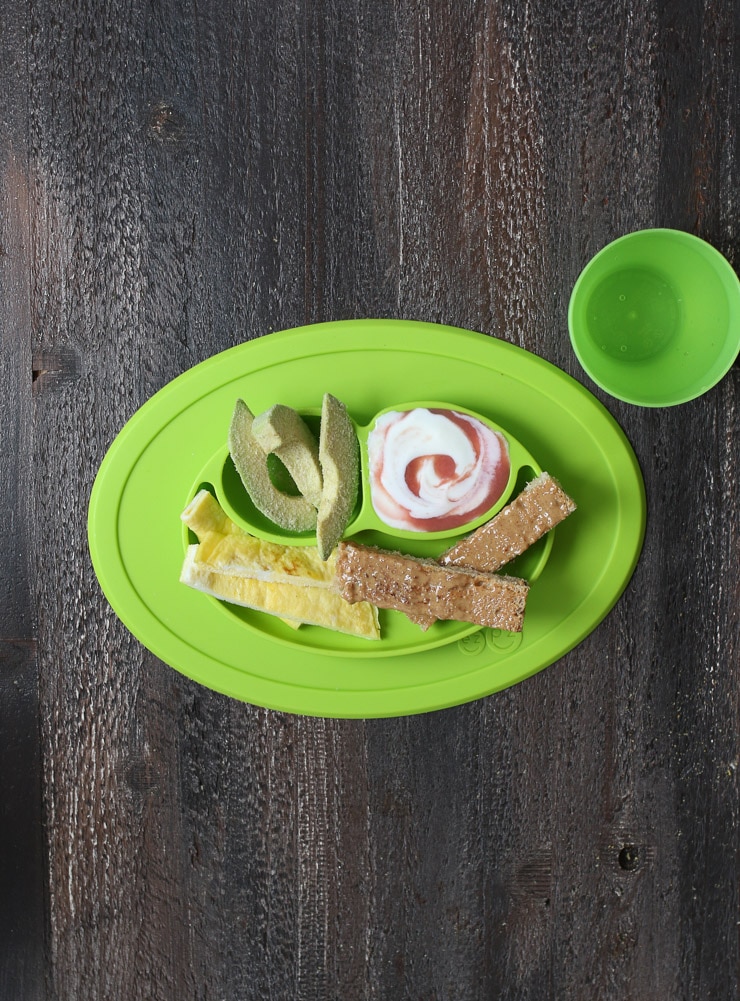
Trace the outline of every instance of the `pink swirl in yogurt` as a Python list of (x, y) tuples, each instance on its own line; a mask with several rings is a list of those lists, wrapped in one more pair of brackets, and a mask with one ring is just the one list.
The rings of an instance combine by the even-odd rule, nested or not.
[(393, 528), (422, 532), (444, 531), (462, 526), (489, 510), (503, 494), (509, 478), (510, 468), (508, 445), (505, 437), (474, 417), (453, 410), (417, 408), (412, 410), (389, 412), (380, 416), (367, 438), (372, 506), (380, 519)]

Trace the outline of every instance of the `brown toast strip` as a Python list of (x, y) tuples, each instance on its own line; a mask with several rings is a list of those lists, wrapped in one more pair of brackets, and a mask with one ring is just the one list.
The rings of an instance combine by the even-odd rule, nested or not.
[(518, 496), (489, 521), (440, 556), (437, 561), (444, 566), (466, 567), (492, 573), (520, 554), (564, 519), (576, 509), (576, 505), (549, 473), (543, 472), (540, 476), (530, 482)]
[(401, 611), (425, 631), (435, 619), (464, 621), (514, 632), (521, 632), (528, 587), (527, 583), (516, 578), (477, 572), (467, 569), (442, 567), (434, 560), (417, 558), (352, 542), (340, 542), (337, 551), (336, 575), (340, 593), (348, 602), (367, 601), (376, 606)]

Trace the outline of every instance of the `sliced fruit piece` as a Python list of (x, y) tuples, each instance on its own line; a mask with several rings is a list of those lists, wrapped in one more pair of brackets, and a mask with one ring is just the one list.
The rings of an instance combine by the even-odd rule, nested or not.
[(319, 446), (311, 431), (301, 416), (292, 408), (278, 403), (253, 419), (252, 434), (265, 453), (276, 455), (286, 467), (303, 497), (318, 509), (322, 492), (322, 475), (319, 462)]
[(315, 529), (317, 521), (317, 511), (303, 496), (286, 494), (276, 488), (269, 476), (265, 452), (257, 442), (252, 432), (254, 416), (244, 401), (240, 399), (236, 402), (229, 430), (228, 445), (232, 460), (245, 488), (255, 506), (274, 523), (285, 530), (296, 532), (305, 532)]
[(357, 433), (343, 403), (327, 392), (323, 399), (319, 446), (319, 455), (323, 480), (323, 487), (317, 522), (317, 541), (319, 554), (323, 560), (327, 560), (341, 538), (350, 520), (358, 496), (360, 463)]
[(180, 578), (182, 583), (224, 601), (293, 620), (295, 622), (322, 626), (337, 631), (377, 641), (380, 635), (377, 609), (365, 601), (351, 605), (333, 590), (256, 580), (216, 572), (197, 560), (197, 545), (191, 545), (187, 550)]

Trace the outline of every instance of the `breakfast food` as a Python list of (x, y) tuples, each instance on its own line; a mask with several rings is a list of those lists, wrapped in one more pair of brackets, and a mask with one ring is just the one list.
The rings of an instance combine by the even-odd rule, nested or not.
[[(324, 394), (318, 443), (297, 411), (278, 403), (256, 418), (243, 400), (237, 400), (229, 431), (229, 449), (236, 468), (255, 506), (274, 523), (294, 532), (316, 531), (317, 546), (280, 545), (251, 535), (232, 521), (209, 491), (200, 489), (181, 516), (199, 542), (188, 547), (181, 575), (182, 582), (222, 600), (277, 615), (295, 629), (304, 622), (372, 639), (380, 639), (379, 608), (398, 611), (426, 631), (436, 620), (453, 620), (520, 633), (529, 590), (528, 581), (495, 573), (574, 511), (576, 505), (549, 473), (542, 473), (493, 518), (435, 559), (416, 557), (343, 539), (357, 502), (360, 478), (360, 448), (356, 429), (343, 403), (328, 393)], [(418, 407), (381, 414), (368, 437), (368, 469), (371, 504), (382, 521), (397, 529), (431, 533), (458, 528), (481, 516), (503, 498), (513, 471), (506, 436), (471, 414), (443, 407)], [(281, 459), (302, 494), (285, 494), (272, 481), (267, 463), (269, 453)]]
[(241, 527), (231, 520), (213, 495), (207, 489), (200, 489), (179, 516), (183, 522), (202, 541), (208, 533), (223, 535), (234, 534), (251, 538)]
[(431, 532), (456, 528), (483, 514), (493, 506), (506, 488), (510, 472), (508, 445), (504, 436), (473, 416), (454, 410), (418, 407), (411, 410), (387, 412), (378, 418), (368, 437), (368, 451), (372, 505), (381, 520), (393, 528), (423, 532)]
[(334, 586), (334, 557), (324, 562), (315, 547), (289, 546), (262, 540), (246, 532), (228, 517), (209, 490), (201, 489), (181, 514), (181, 519), (201, 541), (194, 559), (229, 574), (261, 580), (307, 586), (330, 588)]
[(545, 472), (531, 481), (518, 496), (489, 521), (440, 556), (438, 562), (445, 566), (467, 567), (492, 573), (526, 550), (531, 545), (563, 520), (576, 509), (575, 503), (549, 473)]
[(232, 460), (245, 488), (256, 508), (279, 527), (298, 533), (315, 530), (317, 521), (317, 510), (301, 495), (291, 495), (280, 490), (273, 484), (268, 471), (266, 454), (256, 440), (252, 432), (254, 416), (244, 400), (237, 400), (229, 429), (228, 446)]
[(521, 631), (529, 585), (523, 580), (461, 568), (443, 567), (433, 560), (410, 557), (400, 553), (342, 541), (337, 550), (336, 576), (340, 592), (348, 602), (367, 601), (376, 606), (401, 611), (425, 630), (437, 619), (454, 619), (514, 632)]
[(180, 578), (181, 583), (225, 601), (276, 615), (294, 627), (303, 623), (316, 625), (368, 639), (380, 639), (380, 632), (377, 609), (366, 602), (350, 604), (336, 591), (333, 563), (321, 561), (315, 548), (284, 546), (263, 542), (251, 536), (230, 520), (213, 496), (202, 489), (184, 510), (180, 517), (200, 541), (188, 547)]
[(197, 560), (197, 545), (188, 547), (180, 578), (182, 583), (224, 601), (289, 619), (298, 624), (318, 625), (337, 631), (373, 640), (380, 639), (377, 610), (366, 602), (359, 606), (350, 604), (334, 591), (308, 587), (298, 587), (291, 583), (278, 583), (225, 574)]
[(341, 538), (352, 515), (359, 489), (359, 445), (355, 428), (343, 404), (328, 392), (323, 399), (319, 446), (319, 456), (323, 485), (318, 512), (317, 525), (317, 542), (319, 554), (323, 560), (327, 560)]
[(252, 434), (265, 453), (276, 455), (283, 463), (292, 477), (299, 491), (310, 504), (318, 509), (322, 494), (322, 474), (319, 462), (319, 446), (310, 429), (300, 415), (293, 408), (280, 404), (276, 404), (263, 413), (255, 417), (252, 426)]

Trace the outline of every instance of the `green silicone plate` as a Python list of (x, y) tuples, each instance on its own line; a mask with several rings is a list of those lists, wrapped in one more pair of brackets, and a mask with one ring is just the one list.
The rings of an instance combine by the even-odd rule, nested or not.
[[(105, 455), (91, 494), (88, 525), (91, 556), (101, 586), (116, 613), (136, 637), (163, 661), (209, 688), (260, 706), (303, 714), (336, 717), (379, 717), (431, 711), (472, 700), (517, 683), (553, 662), (583, 639), (610, 610), (630, 578), (641, 550), (645, 521), (644, 486), (635, 456), (618, 424), (586, 389), (549, 363), (504, 341), (450, 327), (406, 321), (364, 320), (321, 324), (268, 335), (218, 354), (169, 383), (131, 418)], [(309, 413), (327, 390), (344, 402), (358, 426), (366, 426), (379, 411), (411, 399), (444, 400), (482, 415), (508, 431), (532, 458), (532, 470), (547, 469), (579, 504), (576, 512), (507, 571), (533, 577), (522, 635), (439, 622), (423, 634), (398, 613), (382, 612), (383, 640), (373, 643), (310, 626), (294, 631), (272, 617), (220, 603), (178, 582), (187, 536), (178, 517), (196, 488), (206, 484), (226, 435), (236, 397), (245, 397), (255, 414), (279, 401)], [(393, 545), (391, 529), (387, 537), (371, 532), (365, 541)], [(403, 538), (394, 548), (413, 550)], [(424, 539), (414, 548), (424, 553)]]

